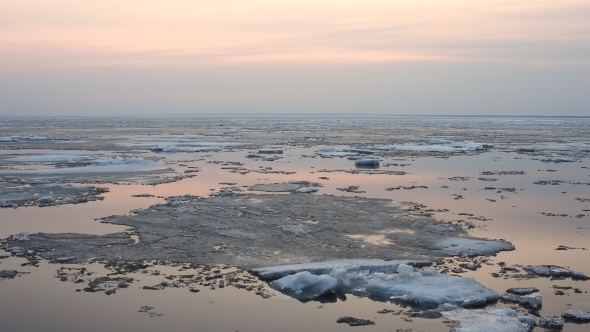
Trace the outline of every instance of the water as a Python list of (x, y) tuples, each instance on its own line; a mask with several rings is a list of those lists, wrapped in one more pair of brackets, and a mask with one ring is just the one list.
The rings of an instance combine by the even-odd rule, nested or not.
[[(275, 144), (284, 148), (286, 152), (276, 161), (251, 160), (243, 157), (256, 149), (231, 148), (218, 153), (142, 153), (143, 157), (165, 157), (157, 163), (167, 165), (179, 172), (198, 169), (195, 177), (156, 186), (103, 184), (111, 191), (102, 195), (104, 200), (75, 205), (5, 209), (0, 210), (0, 238), (22, 232), (75, 233), (104, 234), (125, 231), (127, 227), (101, 223), (99, 219), (111, 215), (131, 214), (134, 209), (145, 209), (154, 204), (166, 202), (163, 197), (191, 194), (205, 197), (225, 187), (240, 187), (245, 191), (254, 184), (286, 182), (290, 180), (316, 181), (323, 185), (316, 194), (374, 197), (424, 204), (427, 209), (448, 209), (448, 212), (435, 212), (434, 217), (443, 220), (463, 220), (473, 222), (476, 227), (469, 232), (472, 236), (510, 240), (516, 247), (516, 251), (500, 253), (479, 270), (462, 272), (502, 295), (507, 288), (531, 286), (539, 288), (544, 297), (542, 316), (559, 315), (569, 307), (590, 312), (589, 282), (539, 278), (528, 280), (496, 278), (491, 274), (500, 270), (498, 263), (529, 265), (544, 264), (560, 265), (590, 275), (589, 250), (554, 250), (559, 246), (590, 249), (590, 210), (590, 203), (578, 201), (574, 198), (590, 198), (590, 163), (586, 157), (572, 163), (541, 163), (536, 156), (499, 151), (442, 158), (410, 154), (381, 157), (381, 170), (406, 171), (407, 175), (355, 174), (339, 171), (320, 171), (354, 169), (354, 162), (345, 158), (308, 158), (322, 146), (300, 147)], [(402, 315), (376, 314), (381, 309), (405, 309), (393, 303), (381, 303), (351, 296), (335, 303), (300, 302), (276, 292), (272, 298), (264, 299), (251, 292), (231, 287), (213, 290), (202, 286), (199, 293), (190, 293), (187, 288), (156, 290), (146, 290), (141, 287), (158, 284), (167, 275), (190, 274), (190, 270), (178, 271), (178, 267), (157, 266), (162, 275), (155, 276), (139, 272), (126, 275), (137, 280), (128, 287), (110, 296), (99, 293), (75, 292), (86, 285), (60, 281), (54, 274), (60, 266), (42, 261), (38, 267), (20, 266), (26, 259), (11, 257), (0, 260), (0, 269), (30, 272), (12, 280), (0, 280), (0, 292), (5, 300), (0, 303), (3, 330), (35, 331), (44, 330), (99, 330), (158, 331), (169, 329), (180, 331), (305, 331), (309, 330), (340, 331), (350, 327), (334, 323), (340, 315), (374, 320), (376, 325), (362, 328), (377, 331), (413, 328), (417, 331), (447, 331), (451, 328), (441, 319), (429, 320)], [(250, 172), (231, 172), (213, 161), (241, 162)], [(524, 171), (526, 175), (479, 175), (485, 171)], [(555, 295), (553, 285), (580, 288), (581, 294), (566, 289), (565, 295)], [(559, 180), (583, 184), (538, 185), (533, 183), (542, 180)], [(84, 265), (101, 277), (107, 273), (100, 263)], [(587, 331), (588, 325), (566, 324), (563, 331)], [(364, 193), (348, 193), (336, 189), (357, 185)], [(137, 311), (143, 306), (151, 306), (158, 317)], [(290, 174), (253, 172), (267, 167)], [(397, 186), (425, 186), (429, 188), (385, 190)], [(516, 188), (514, 192), (483, 189), (492, 186), (498, 188)], [(545, 216), (541, 212), (569, 215), (565, 217)], [(38, 150), (19, 150), (17, 154), (38, 153)], [(451, 181), (452, 177), (470, 177), (465, 181)], [(482, 176), (499, 180), (491, 182), (478, 180)], [(387, 162), (409, 165), (384, 167)], [(147, 193), (156, 197), (130, 197)], [(460, 213), (486, 218), (473, 219)], [(507, 307), (499, 302), (496, 307)], [(237, 183), (230, 186), (219, 183)], [(16, 152), (5, 150), (3, 154)]]

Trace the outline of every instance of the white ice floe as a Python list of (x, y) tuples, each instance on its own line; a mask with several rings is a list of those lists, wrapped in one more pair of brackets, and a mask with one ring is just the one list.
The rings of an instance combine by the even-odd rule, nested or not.
[(434, 245), (436, 249), (440, 250), (445, 254), (449, 255), (466, 256), (491, 255), (501, 251), (508, 251), (516, 249), (509, 241), (502, 241), (480, 240), (467, 238), (449, 237), (436, 241)]
[(212, 146), (196, 147), (191, 147), (171, 145), (158, 145), (151, 148), (150, 150), (156, 152), (167, 152), (171, 153), (178, 152), (188, 152), (190, 153), (195, 152), (217, 152), (221, 150), (217, 147)]
[[(359, 296), (366, 296), (377, 301), (393, 301), (433, 309), (444, 303), (451, 303), (461, 307), (472, 307), (483, 306), (498, 299), (498, 295), (492, 290), (484, 287), (472, 278), (465, 278), (437, 273), (433, 267), (415, 273), (413, 267), (398, 261), (391, 265), (367, 264), (360, 260), (360, 264), (346, 265), (342, 263), (332, 263), (335, 267), (328, 271), (319, 263), (315, 266), (308, 264), (300, 264), (309, 267), (294, 275), (305, 272), (318, 276), (329, 276), (338, 282), (330, 289), (326, 288), (328, 278), (317, 279), (311, 278), (306, 278), (305, 287), (313, 287), (316, 281), (324, 293), (332, 291), (342, 293), (349, 293)], [(284, 289), (276, 287), (294, 279), (288, 275), (269, 284), (276, 289), (281, 291)], [(276, 270), (284, 272), (284, 268), (272, 268), (257, 269), (258, 274), (268, 276), (270, 270), (280, 275)], [(293, 283), (289, 283), (289, 294), (300, 290), (295, 287)], [(395, 273), (390, 270), (397, 263)]]
[(16, 157), (7, 159), (7, 161), (18, 162), (67, 162), (88, 161), (93, 159), (92, 157), (85, 155), (74, 154), (68, 153), (60, 153), (58, 154), (35, 155)]
[(425, 152), (457, 152), (478, 151), (488, 149), (493, 147), (493, 144), (477, 143), (467, 141), (461, 142), (447, 141), (449, 140), (429, 139), (429, 146), (424, 143), (419, 143), (415, 145), (396, 145), (374, 146), (369, 147), (370, 150), (395, 151), (402, 151)]
[(89, 166), (79, 167), (56, 168), (44, 169), (27, 169), (23, 170), (9, 169), (0, 170), (0, 175), (48, 175), (71, 174), (100, 173), (114, 173), (137, 172), (143, 172), (167, 169), (167, 167), (155, 164), (154, 162), (140, 158), (133, 157), (131, 158), (122, 158), (118, 156), (114, 158), (110, 157), (102, 157), (92, 161)]
[(517, 312), (512, 309), (507, 308), (505, 309), (496, 309), (488, 311), (480, 309), (476, 310), (471, 310), (461, 309), (450, 311), (443, 311), (442, 314), (444, 318), (460, 322), (460, 325), (452, 328), (450, 332), (527, 332), (532, 328), (531, 323), (534, 323), (534, 318), (526, 316), (517, 316)]

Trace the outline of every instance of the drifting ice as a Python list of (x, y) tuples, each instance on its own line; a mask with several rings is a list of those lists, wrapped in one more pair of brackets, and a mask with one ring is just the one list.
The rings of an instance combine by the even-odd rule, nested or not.
[(308, 271), (301, 272), (281, 278), (270, 283), (270, 286), (289, 295), (301, 299), (303, 293), (305, 299), (312, 299), (311, 295), (316, 293), (320, 295), (330, 292), (349, 293), (359, 296), (366, 296), (374, 300), (383, 301), (394, 301), (431, 309), (436, 308), (443, 303), (451, 303), (465, 308), (483, 306), (498, 299), (498, 294), (476, 282), (474, 278), (465, 278), (437, 273), (434, 268), (430, 267), (419, 272), (414, 272), (413, 267), (405, 264), (399, 264), (395, 273), (372, 272), (368, 269), (362, 269), (359, 265), (341, 266), (333, 268), (330, 272), (315, 275)]

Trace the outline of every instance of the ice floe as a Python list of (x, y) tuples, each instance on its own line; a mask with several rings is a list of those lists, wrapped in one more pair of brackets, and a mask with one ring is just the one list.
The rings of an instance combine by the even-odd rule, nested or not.
[(374, 146), (369, 147), (370, 150), (393, 151), (403, 151), (426, 152), (461, 152), (485, 150), (493, 147), (495, 145), (483, 143), (475, 143), (470, 141), (458, 142), (435, 139), (430, 139), (428, 145), (423, 142), (413, 145), (396, 145)]
[(490, 255), (502, 251), (510, 251), (516, 249), (509, 241), (500, 241), (482, 240), (454, 237), (449, 237), (436, 241), (434, 245), (436, 249), (440, 250), (447, 255), (466, 256), (471, 256)]
[(507, 308), (505, 309), (496, 309), (487, 311), (482, 309), (474, 310), (459, 309), (451, 311), (443, 311), (442, 313), (444, 318), (460, 322), (460, 325), (452, 328), (450, 332), (528, 332), (533, 326), (534, 318), (527, 316), (518, 316), (515, 310)]
[[(465, 278), (437, 273), (434, 268), (430, 267), (416, 273), (412, 266), (394, 260), (389, 264), (381, 262), (359, 260), (359, 264), (350, 264), (346, 260), (322, 263), (293, 265), (289, 268), (281, 267), (273, 267), (254, 270), (262, 277), (279, 276), (300, 270), (293, 275), (284, 276), (270, 283), (271, 287), (283, 292), (285, 285), (289, 285), (286, 294), (290, 295), (299, 291), (306, 294), (306, 299), (311, 299), (306, 289), (322, 290), (322, 294), (329, 292), (348, 293), (360, 296), (365, 296), (378, 301), (392, 301), (429, 309), (437, 308), (440, 304), (449, 303), (466, 308), (483, 306), (498, 299), (498, 295), (493, 290), (486, 288), (471, 278)], [(321, 278), (312, 278), (311, 275), (318, 276), (326, 276)], [(397, 265), (395, 272), (391, 270)]]

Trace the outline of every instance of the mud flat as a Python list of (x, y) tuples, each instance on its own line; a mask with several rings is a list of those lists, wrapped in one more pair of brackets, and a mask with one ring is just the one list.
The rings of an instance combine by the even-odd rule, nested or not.
[(27, 241), (15, 241), (9, 238), (3, 247), (12, 252), (15, 246), (21, 251), (55, 262), (81, 263), (93, 258), (111, 260), (164, 260), (174, 262), (187, 262), (208, 265), (225, 264), (246, 268), (251, 268), (275, 265), (326, 261), (332, 259), (357, 258), (436, 260), (448, 256), (491, 255), (499, 251), (515, 249), (508, 241), (490, 241), (468, 237), (464, 230), (412, 211), (410, 203), (398, 203), (385, 199), (299, 194), (283, 195), (242, 195), (204, 199), (192, 196), (169, 198), (167, 204), (159, 204), (144, 210), (136, 210), (133, 216), (107, 216), (103, 222), (133, 227), (140, 240), (136, 243), (127, 232), (103, 236), (79, 234), (31, 234)]

